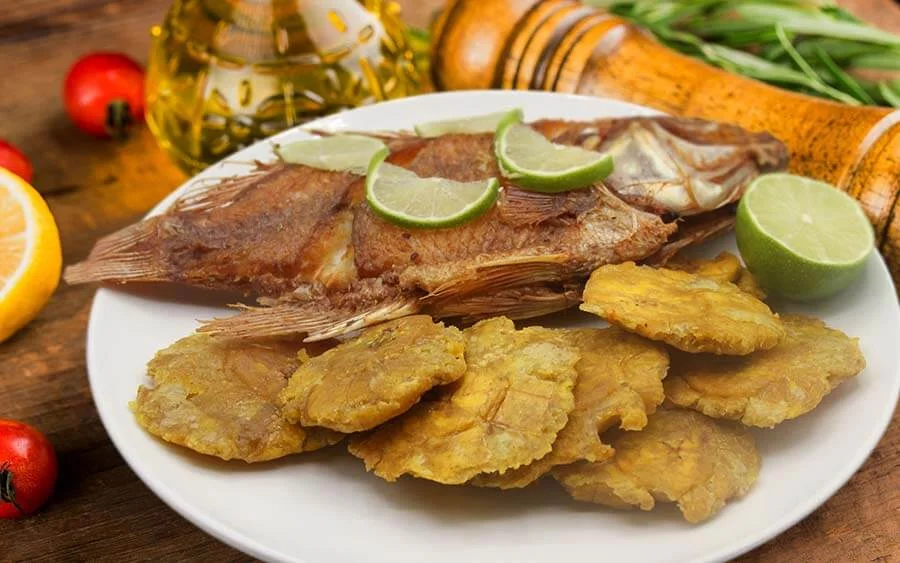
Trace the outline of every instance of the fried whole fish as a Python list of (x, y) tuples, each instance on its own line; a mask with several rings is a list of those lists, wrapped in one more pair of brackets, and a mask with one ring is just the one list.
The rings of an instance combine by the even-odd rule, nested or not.
[[(282, 162), (260, 165), (254, 173), (188, 192), (167, 211), (100, 240), (85, 261), (66, 269), (67, 282), (175, 282), (208, 288), (236, 290), (256, 296), (264, 307), (210, 323), (205, 329), (241, 337), (305, 332), (312, 339), (322, 339), (416, 312), (470, 320), (502, 314), (516, 319), (538, 316), (576, 305), (585, 277), (599, 265), (667, 256), (684, 246), (731, 226), (729, 203), (737, 200), (750, 180), (760, 173), (785, 167), (786, 147), (769, 135), (750, 133), (731, 126), (677, 118), (622, 118), (580, 122), (546, 120), (532, 125), (554, 141), (611, 151), (618, 156), (616, 170), (606, 184), (560, 194), (539, 194), (505, 184), (497, 205), (479, 219), (458, 227), (432, 230), (399, 227), (378, 217), (366, 206), (362, 178), (351, 173), (325, 171)], [(500, 176), (489, 135), (449, 135), (427, 139), (400, 135), (385, 140), (392, 152), (389, 160), (422, 176), (468, 181)], [(673, 219), (696, 214), (698, 229), (692, 216), (683, 226)], [(705, 214), (717, 210), (714, 220), (706, 220)]]

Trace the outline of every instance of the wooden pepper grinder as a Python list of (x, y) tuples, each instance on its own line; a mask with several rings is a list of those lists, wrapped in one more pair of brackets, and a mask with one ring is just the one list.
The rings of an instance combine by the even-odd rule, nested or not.
[(791, 151), (791, 171), (830, 182), (859, 200), (874, 225), (877, 242), (899, 287), (900, 279), (900, 111), (871, 107), (852, 107), (783, 90), (721, 70), (662, 46), (646, 32), (624, 20), (572, 0), (451, 0), (436, 23), (432, 73), (437, 89), (534, 89), (612, 97), (659, 109), (667, 113), (735, 123), (750, 130), (767, 131), (784, 141)]

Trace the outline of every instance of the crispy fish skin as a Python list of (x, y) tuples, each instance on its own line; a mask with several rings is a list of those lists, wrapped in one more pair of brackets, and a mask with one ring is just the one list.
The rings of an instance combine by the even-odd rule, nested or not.
[(795, 418), (814, 409), (824, 397), (844, 381), (855, 376), (865, 368), (865, 362), (856, 339), (828, 327), (820, 320), (797, 315), (786, 315), (781, 318), (787, 332), (784, 341), (774, 348), (743, 357), (713, 357), (705, 355), (674, 354), (671, 374), (665, 383), (666, 395), (675, 404), (696, 410), (711, 417), (737, 420), (748, 426), (773, 427), (782, 421)]
[(304, 428), (286, 420), (274, 401), (299, 363), (297, 356), (300, 345), (283, 341), (245, 342), (224, 341), (207, 335), (196, 334), (180, 340), (158, 353), (148, 364), (148, 374), (154, 383), (153, 387), (139, 387), (136, 400), (129, 404), (139, 424), (151, 433), (166, 441), (227, 460), (238, 459), (248, 462), (262, 462), (295, 453), (315, 450), (340, 441), (344, 435), (326, 429)]
[[(616, 153), (620, 158), (609, 180), (585, 190), (561, 194), (534, 194), (506, 182), (498, 205), (476, 220), (452, 229), (403, 229), (373, 214), (365, 202), (363, 178), (352, 173), (327, 171), (281, 162), (260, 165), (256, 171), (212, 185), (192, 187), (165, 212), (99, 240), (86, 261), (66, 268), (66, 282), (171, 282), (252, 294), (261, 304), (234, 317), (209, 321), (201, 330), (241, 338), (303, 333), (310, 340), (326, 339), (404, 315), (426, 313), (436, 317), (482, 318), (504, 314), (526, 319), (571, 306), (568, 286), (581, 286), (591, 270), (602, 264), (653, 259), (660, 264), (678, 250), (732, 226), (734, 206), (750, 181), (761, 173), (786, 166), (786, 146), (768, 135), (753, 133), (728, 125), (681, 118), (634, 117), (574, 122), (547, 119), (531, 125), (553, 141)], [(445, 135), (429, 139), (400, 135), (380, 135), (391, 150), (390, 161), (420, 174), (462, 181), (499, 177), (492, 135)], [(511, 308), (505, 292), (521, 288), (527, 297)], [(672, 219), (687, 216), (689, 220), (676, 224)]]
[(495, 473), (478, 475), (470, 484), (505, 489), (526, 487), (555, 467), (582, 460), (597, 462), (613, 457), (614, 449), (600, 439), (601, 434), (616, 424), (623, 430), (641, 430), (647, 423), (647, 415), (652, 414), (665, 398), (662, 383), (668, 368), (668, 355), (663, 345), (613, 327), (605, 329), (559, 329), (562, 338), (578, 347), (581, 357), (576, 366), (579, 376), (574, 391), (575, 405), (566, 425), (558, 435), (550, 453), (528, 465), (499, 474)]
[(649, 512), (657, 502), (676, 502), (685, 519), (693, 524), (704, 521), (719, 511), (729, 499), (745, 495), (757, 479), (761, 461), (752, 437), (746, 429), (727, 422), (717, 421), (691, 410), (661, 410), (650, 417), (648, 424), (641, 432), (617, 432), (611, 441), (616, 453), (612, 459), (601, 463), (580, 463), (555, 469), (553, 474), (574, 499), (624, 509), (636, 507)]
[(593, 272), (585, 289), (582, 310), (595, 314), (612, 323), (651, 339), (662, 341), (681, 350), (694, 353), (707, 352), (717, 354), (742, 355), (774, 347), (784, 336), (784, 330), (778, 317), (765, 304), (729, 283), (722, 283), (690, 273), (635, 265), (630, 263), (602, 266)]
[(420, 402), (402, 416), (349, 443), (349, 452), (365, 461), (368, 470), (387, 481), (394, 481), (405, 474), (446, 484), (463, 484), (482, 472), (502, 472), (522, 466), (547, 454), (574, 406), (573, 389), (577, 376), (575, 365), (579, 358), (577, 348), (568, 344), (552, 330), (536, 327), (516, 330), (511, 320), (501, 317), (480, 322), (465, 331), (467, 372), (460, 380), (443, 388), (437, 398)]
[(464, 337), (457, 328), (435, 323), (428, 316), (416, 315), (381, 324), (366, 330), (359, 336), (304, 362), (292, 376), (287, 386), (278, 397), (284, 416), (292, 422), (308, 426), (319, 426), (346, 433), (368, 430), (405, 412), (433, 387), (450, 383), (462, 377), (466, 370)]

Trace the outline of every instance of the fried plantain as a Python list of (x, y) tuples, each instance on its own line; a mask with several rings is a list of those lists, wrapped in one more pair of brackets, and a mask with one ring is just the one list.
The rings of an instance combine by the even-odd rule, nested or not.
[(759, 284), (756, 279), (748, 269), (742, 268), (741, 272), (738, 278), (734, 283), (738, 288), (760, 300), (764, 300), (767, 298), (767, 294), (763, 288)]
[(775, 348), (743, 357), (723, 357), (677, 353), (673, 355), (672, 372), (665, 385), (667, 397), (675, 404), (697, 410), (709, 416), (738, 420), (748, 426), (771, 427), (785, 420), (797, 417), (814, 409), (826, 395), (848, 378), (856, 376), (866, 366), (857, 340), (827, 326), (821, 320), (797, 315), (785, 315), (782, 319), (787, 334), (785, 340)]
[(677, 255), (666, 264), (666, 268), (695, 274), (721, 282), (729, 282), (734, 284), (739, 288), (760, 300), (764, 300), (767, 296), (765, 292), (759, 285), (751, 273), (741, 263), (737, 256), (727, 251), (723, 251), (713, 259), (688, 259)]
[[(139, 386), (136, 400), (130, 405), (140, 425), (153, 434), (169, 442), (187, 447), (197, 452), (226, 459), (239, 459), (249, 462), (261, 462), (300, 452), (315, 450), (340, 441), (343, 435), (326, 429), (303, 428), (286, 420), (275, 403), (277, 395), (286, 386), (289, 375), (298, 367), (300, 344), (277, 340), (246, 342), (221, 340), (209, 335), (196, 334), (180, 340), (158, 353), (148, 364), (148, 375), (154, 382), (154, 387)], [(325, 347), (320, 343), (315, 351), (321, 351)]]
[(429, 316), (420, 315), (398, 319), (367, 329), (358, 337), (343, 343), (319, 356), (302, 363), (278, 398), (288, 420), (308, 426), (319, 426), (347, 433), (369, 430), (405, 412), (433, 387), (453, 382), (466, 372), (463, 336), (458, 329), (433, 322)]
[(581, 357), (576, 365), (578, 380), (574, 389), (575, 405), (566, 425), (559, 433), (550, 453), (528, 465), (500, 474), (495, 473), (478, 475), (470, 484), (504, 489), (526, 487), (555, 467), (581, 460), (596, 462), (608, 459), (615, 451), (600, 439), (601, 434), (618, 422), (621, 429), (640, 430), (647, 424), (647, 413), (653, 413), (664, 398), (662, 382), (668, 367), (668, 355), (663, 346), (617, 328), (603, 329), (570, 329), (557, 331), (569, 342), (578, 347)]
[(439, 390), (437, 397), (418, 403), (404, 415), (351, 442), (349, 448), (352, 454), (364, 460), (367, 468), (383, 479), (393, 481), (405, 474), (447, 484), (465, 483), (480, 473), (503, 472), (525, 465), (547, 454), (574, 406), (573, 389), (577, 376), (575, 366), (579, 358), (577, 348), (569, 344), (555, 331), (537, 327), (516, 330), (511, 320), (500, 317), (480, 322), (465, 331), (467, 372), (460, 380)]
[(707, 519), (719, 511), (729, 499), (744, 495), (756, 481), (760, 466), (760, 459), (753, 439), (747, 430), (732, 423), (714, 420), (691, 410), (660, 410), (650, 417), (647, 426), (640, 432), (612, 431), (611, 443), (616, 452), (614, 458), (601, 463), (584, 462), (554, 469), (554, 475), (574, 499), (625, 509), (636, 507), (650, 511), (657, 502), (676, 502), (686, 520), (697, 523)]
[(777, 316), (763, 303), (730, 283), (724, 283), (685, 272), (641, 266), (630, 263), (602, 266), (592, 273), (585, 289), (582, 310), (595, 314), (614, 324), (653, 340), (659, 340), (687, 352), (709, 352), (717, 354), (743, 355), (775, 346), (784, 337), (784, 330)]
[(742, 265), (740, 261), (734, 254), (724, 251), (712, 259), (691, 259), (677, 255), (665, 264), (665, 268), (691, 273), (721, 282), (735, 283), (740, 277), (742, 270)]

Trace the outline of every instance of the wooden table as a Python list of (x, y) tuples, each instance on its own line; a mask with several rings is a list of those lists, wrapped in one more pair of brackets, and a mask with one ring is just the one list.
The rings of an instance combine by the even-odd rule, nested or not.
[[(160, 502), (127, 467), (107, 437), (92, 402), (85, 370), (85, 329), (94, 288), (61, 286), (38, 320), (0, 347), (0, 416), (30, 422), (45, 431), (59, 452), (61, 474), (55, 498), (41, 513), (21, 521), (0, 521), (0, 561), (188, 560), (203, 561), (244, 561), (248, 558), (201, 532)], [(79, 54), (100, 49), (124, 51), (144, 62), (148, 51), (150, 25), (162, 19), (168, 0), (18, 0), (6, 2), (0, 14), (0, 69), (4, 85), (0, 101), (0, 136), (17, 144), (32, 158), (36, 171), (34, 182), (45, 194), (61, 230), (66, 264), (84, 258), (96, 238), (132, 222), (185, 179), (144, 130), (124, 144), (89, 139), (74, 129), (63, 114), (59, 94), (65, 70)], [(900, 561), (900, 426), (897, 414), (885, 438), (856, 476), (819, 510), (776, 539), (744, 557), (742, 561), (848, 562), (855, 561)], [(889, 0), (859, 0), (845, 4), (884, 26), (900, 31), (900, 9)], [(422, 23), (440, 0), (405, 0), (409, 19)]]

